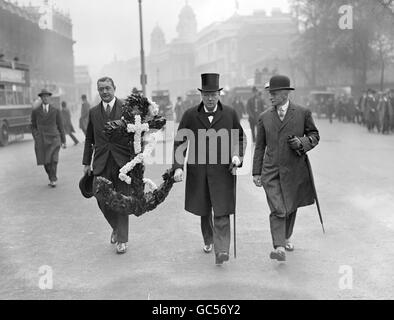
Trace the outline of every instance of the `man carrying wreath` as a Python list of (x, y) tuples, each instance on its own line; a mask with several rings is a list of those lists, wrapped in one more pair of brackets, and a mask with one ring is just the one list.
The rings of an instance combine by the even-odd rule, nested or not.
[[(98, 176), (105, 178), (113, 183), (114, 190), (128, 196), (131, 194), (130, 185), (119, 179), (119, 170), (130, 160), (130, 156), (133, 156), (133, 146), (129, 144), (129, 138), (122, 134), (106, 135), (104, 131), (105, 125), (110, 121), (120, 120), (122, 115), (122, 101), (115, 97), (115, 92), (116, 88), (113, 80), (108, 77), (102, 77), (97, 82), (97, 88), (102, 101), (96, 106), (90, 109), (83, 158), (84, 174), (94, 174), (94, 180), (93, 185), (96, 185)], [(98, 205), (104, 216), (112, 228), (112, 233), (110, 238), (110, 242), (116, 245), (116, 253), (121, 254), (126, 252), (127, 248), (129, 225), (129, 216), (120, 214), (100, 199), (97, 199)]]

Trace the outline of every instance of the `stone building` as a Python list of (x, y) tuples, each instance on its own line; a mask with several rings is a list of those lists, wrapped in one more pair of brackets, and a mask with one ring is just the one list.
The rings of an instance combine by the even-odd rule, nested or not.
[(194, 88), (199, 84), (199, 80), (195, 73), (194, 66), (194, 61), (195, 55), (194, 48), (194, 44), (197, 34), (197, 23), (195, 14), (192, 8), (187, 3), (180, 12), (177, 27), (177, 37), (167, 44), (164, 34), (160, 27), (156, 26), (151, 34), (151, 51), (148, 57), (147, 62), (148, 85), (150, 90), (170, 90), (171, 100), (175, 101), (176, 97), (182, 95), (187, 91)]
[(74, 71), (74, 59), (72, 31), (72, 22), (69, 16), (55, 9), (48, 4), (38, 7), (22, 7), (8, 1), (0, 0), (0, 55), (6, 60), (16, 60), (29, 66), (30, 71), (31, 89), (31, 93), (33, 98), (44, 86), (67, 101), (75, 102)]

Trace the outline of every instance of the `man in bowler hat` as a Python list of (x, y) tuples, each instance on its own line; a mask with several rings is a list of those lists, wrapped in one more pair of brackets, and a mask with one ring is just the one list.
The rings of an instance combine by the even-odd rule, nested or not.
[[(113, 80), (108, 77), (102, 77), (97, 82), (97, 88), (102, 101), (96, 106), (90, 109), (83, 157), (84, 173), (93, 174), (94, 176), (93, 185), (96, 185), (98, 176), (104, 177), (112, 182), (115, 190), (126, 196), (130, 195), (131, 190), (129, 185), (119, 179), (119, 171), (134, 155), (133, 147), (129, 145), (129, 141), (127, 136), (120, 134), (116, 134), (109, 136), (104, 133), (104, 127), (107, 122), (121, 119), (122, 111), (122, 101), (115, 97), (115, 92), (116, 88)], [(98, 200), (98, 205), (104, 216), (110, 225), (112, 229), (110, 240), (111, 244), (116, 244), (116, 253), (121, 254), (126, 252), (127, 248), (129, 225), (129, 216), (118, 214), (102, 200)]]
[(290, 79), (286, 76), (276, 75), (270, 79), (269, 90), (272, 107), (264, 112), (259, 118), (256, 143), (253, 161), (253, 182), (258, 187), (264, 187), (270, 211), (270, 227), (274, 248), (269, 257), (280, 261), (286, 261), (285, 251), (294, 251), (294, 246), (290, 239), (292, 235), (298, 208), (313, 204), (315, 200), (315, 195), (312, 182), (306, 160), (306, 153), (316, 146), (320, 139), (318, 130), (313, 121), (311, 111), (290, 101), (289, 96), (290, 91), (295, 89), (290, 86)]
[(230, 240), (230, 215), (235, 214), (235, 180), (231, 169), (241, 167), (246, 146), (246, 139), (236, 111), (232, 108), (221, 104), (220, 99), (219, 74), (213, 73), (201, 74), (202, 81), (201, 96), (202, 102), (198, 105), (187, 110), (181, 119), (174, 145), (174, 156), (175, 182), (183, 181), (184, 173), (185, 151), (189, 152), (187, 163), (185, 206), (185, 210), (200, 217), (201, 229), (204, 242), (203, 251), (209, 254), (214, 248), (215, 256), (215, 264), (220, 265), (229, 260)]
[(61, 147), (66, 148), (66, 141), (62, 118), (60, 110), (59, 110), (50, 104), (50, 98), (53, 94), (44, 88), (38, 95), (42, 102), (32, 110), (31, 121), (32, 134), (35, 142), (35, 150), (37, 165), (43, 165), (48, 176), (49, 180), (49, 186), (55, 189), (57, 181), (57, 167), (59, 159), (59, 152)]

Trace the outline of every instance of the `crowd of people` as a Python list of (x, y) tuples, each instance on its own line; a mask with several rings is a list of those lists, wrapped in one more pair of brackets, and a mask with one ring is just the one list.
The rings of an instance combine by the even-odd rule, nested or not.
[(332, 124), (334, 117), (340, 122), (349, 123), (356, 123), (365, 126), (369, 132), (376, 132), (384, 134), (389, 134), (394, 132), (394, 89), (390, 89), (382, 92), (379, 92), (373, 89), (366, 89), (357, 100), (350, 96), (343, 94), (337, 97), (331, 96), (327, 99), (315, 102), (315, 106), (310, 105), (308, 106), (318, 114), (318, 118), (324, 112)]

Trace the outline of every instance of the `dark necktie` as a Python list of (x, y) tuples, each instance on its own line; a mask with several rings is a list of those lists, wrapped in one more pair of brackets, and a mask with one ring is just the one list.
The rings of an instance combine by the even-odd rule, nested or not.
[(106, 111), (107, 116), (110, 117), (111, 109), (110, 110), (110, 106), (111, 105), (107, 104)]
[(216, 112), (204, 112), (207, 117), (211, 116), (215, 116)]

